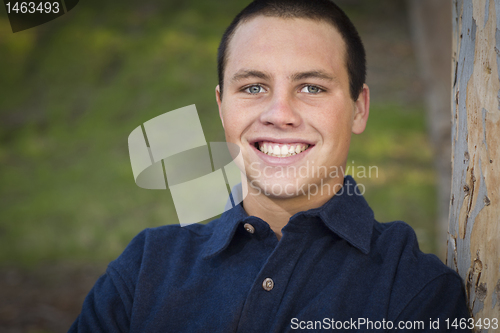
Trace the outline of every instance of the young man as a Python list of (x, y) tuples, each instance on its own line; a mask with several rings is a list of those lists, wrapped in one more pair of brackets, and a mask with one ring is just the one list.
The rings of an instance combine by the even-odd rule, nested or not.
[(454, 319), (468, 317), (461, 279), (434, 256), (421, 253), (413, 230), (402, 222), (378, 224), (366, 202), (356, 189), (354, 180), (341, 172), (345, 168), (351, 133), (363, 133), (369, 115), (369, 90), (365, 82), (365, 52), (355, 28), (342, 11), (328, 0), (256, 0), (237, 16), (224, 35), (219, 50), (219, 84), (216, 88), (216, 97), (227, 141), (237, 144), (241, 149), (247, 176), (242, 183), (247, 195), (242, 203), (206, 225), (168, 226), (145, 230), (134, 239), (120, 257), (109, 265), (106, 274), (99, 279), (85, 301), (82, 312), (70, 330), (74, 332), (275, 332), (309, 329), (336, 329), (368, 332), (390, 330), (447, 331)]

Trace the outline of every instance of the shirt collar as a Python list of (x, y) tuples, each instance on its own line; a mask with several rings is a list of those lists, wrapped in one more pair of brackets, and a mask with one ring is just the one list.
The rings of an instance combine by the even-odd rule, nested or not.
[(326, 203), (321, 207), (298, 213), (291, 217), (290, 221), (301, 216), (314, 216), (319, 217), (330, 230), (367, 255), (370, 250), (371, 237), (373, 229), (374, 214), (363, 196), (360, 192), (354, 179), (350, 176), (345, 176), (343, 187)]
[[(351, 176), (345, 176), (343, 187), (326, 203), (321, 207), (297, 213), (290, 218), (290, 222), (308, 216), (320, 218), (329, 229), (365, 254), (369, 254), (374, 216), (373, 212), (357, 187), (357, 184)], [(222, 214), (221, 218), (215, 223), (212, 235), (206, 244), (204, 258), (209, 258), (214, 256), (223, 251), (230, 243), (239, 224), (244, 221), (256, 217), (248, 216), (241, 203), (232, 208)]]
[(242, 201), (239, 204), (224, 212), (218, 220), (211, 222), (214, 223), (213, 232), (205, 247), (205, 253), (203, 257), (205, 259), (212, 257), (223, 251), (229, 244), (233, 237), (238, 225), (244, 220), (249, 217), (242, 205)]

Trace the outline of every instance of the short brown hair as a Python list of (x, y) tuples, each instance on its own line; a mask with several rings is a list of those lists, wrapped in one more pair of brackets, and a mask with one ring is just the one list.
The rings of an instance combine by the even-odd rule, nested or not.
[(227, 59), (227, 49), (237, 27), (241, 24), (259, 15), (283, 18), (303, 18), (326, 21), (335, 27), (341, 35), (346, 45), (346, 65), (349, 77), (350, 93), (352, 99), (356, 101), (366, 79), (366, 56), (363, 44), (355, 27), (345, 13), (335, 4), (328, 0), (255, 0), (246, 7), (236, 16), (223, 35), (221, 42), (218, 49), (218, 75), (221, 98), (222, 98), (224, 79), (224, 72)]

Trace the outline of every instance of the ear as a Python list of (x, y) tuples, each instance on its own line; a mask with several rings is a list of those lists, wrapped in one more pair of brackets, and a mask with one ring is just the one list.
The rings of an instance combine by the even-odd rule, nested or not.
[(355, 134), (361, 134), (365, 129), (369, 114), (370, 98), (369, 87), (365, 84), (363, 84), (363, 88), (361, 92), (358, 97), (357, 101), (355, 103), (355, 110), (352, 127), (352, 132)]
[(223, 129), (224, 127), (224, 122), (222, 114), (221, 103), (221, 99), (220, 88), (218, 84), (215, 89), (216, 97), (217, 105), (218, 103), (219, 115), (222, 123)]

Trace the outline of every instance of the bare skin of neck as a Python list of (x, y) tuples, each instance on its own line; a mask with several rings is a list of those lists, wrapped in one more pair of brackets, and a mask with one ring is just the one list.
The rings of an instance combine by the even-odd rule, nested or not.
[[(326, 203), (337, 192), (321, 195), (299, 196), (288, 198), (278, 198), (264, 195), (263, 193), (258, 194), (250, 193), (243, 199), (243, 206), (248, 215), (258, 217), (268, 223), (280, 241), (282, 234), (282, 228), (288, 223), (290, 218), (295, 214), (299, 212), (320, 207)], [(340, 189), (343, 182), (343, 176), (342, 179), (337, 179), (336, 183), (340, 185), (331, 188)]]

